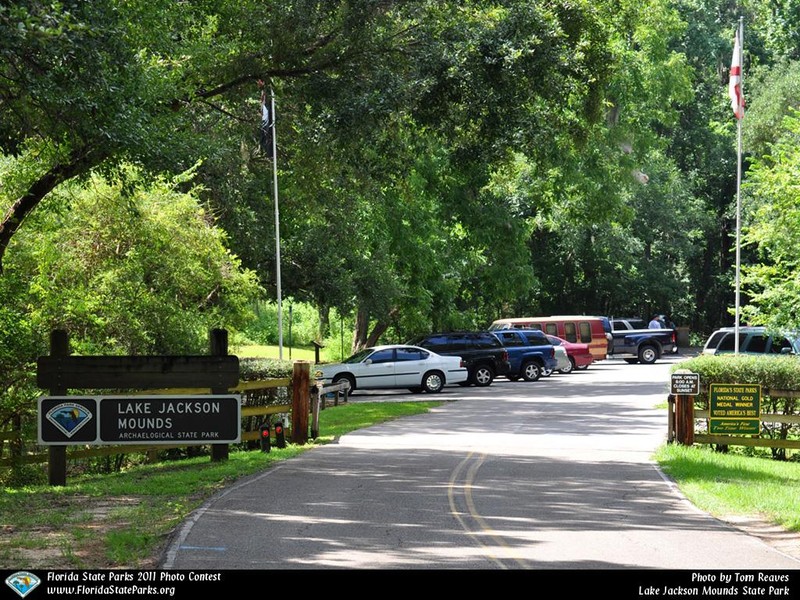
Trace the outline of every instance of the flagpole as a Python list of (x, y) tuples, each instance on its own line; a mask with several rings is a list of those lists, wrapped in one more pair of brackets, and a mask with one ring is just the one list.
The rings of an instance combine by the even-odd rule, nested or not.
[(273, 190), (275, 219), (276, 268), (277, 313), (277, 323), (279, 343), (279, 360), (283, 358), (282, 304), (281, 271), (280, 237), (279, 214), (278, 191), (277, 164), (276, 123), (275, 100), (273, 88), (270, 88), (271, 106), (271, 125), (273, 130), (272, 141)]
[[(734, 354), (739, 354), (740, 310), (740, 286), (741, 252), (740, 240), (741, 236), (741, 188), (742, 166), (742, 130), (743, 112), (737, 120), (737, 181), (736, 204), (736, 260), (735, 283), (735, 339)], [(741, 98), (743, 95), (743, 17), (740, 16), (737, 35), (738, 41), (738, 63), (740, 67), (739, 83)]]

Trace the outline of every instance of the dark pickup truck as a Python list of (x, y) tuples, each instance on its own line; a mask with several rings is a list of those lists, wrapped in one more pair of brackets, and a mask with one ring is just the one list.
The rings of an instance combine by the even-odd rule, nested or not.
[(664, 353), (672, 353), (676, 345), (676, 333), (674, 329), (649, 329), (646, 322), (641, 319), (621, 319), (615, 318), (611, 320), (612, 330), (612, 346), (608, 354), (615, 356), (631, 355), (631, 358), (623, 358), (627, 362), (633, 364), (639, 362), (646, 364), (655, 363)]
[(516, 381), (521, 378), (526, 381), (537, 381), (545, 371), (553, 371), (557, 365), (554, 347), (543, 332), (539, 330), (508, 329), (504, 330), (493, 331), (494, 336), (498, 338), (507, 351), (510, 368), (506, 376), (510, 381)]

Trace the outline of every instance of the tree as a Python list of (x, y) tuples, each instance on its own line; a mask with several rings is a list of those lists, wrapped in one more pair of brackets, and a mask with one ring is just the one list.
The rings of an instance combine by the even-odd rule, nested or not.
[(86, 353), (167, 354), (205, 352), (208, 331), (214, 327), (241, 328), (250, 313), (249, 304), (260, 293), (254, 274), (241, 268), (239, 260), (226, 249), (226, 237), (196, 198), (196, 194), (178, 191), (190, 175), (157, 181), (146, 187), (136, 169), (125, 167), (123, 176), (109, 182), (96, 175), (86, 186), (70, 185), (54, 193), (36, 219), (36, 228), (22, 233), (7, 268), (9, 278), (28, 273), (29, 281), (24, 297), (28, 309), (22, 312), (38, 331), (46, 332), (58, 327), (69, 331), (76, 348)]
[(754, 248), (761, 262), (742, 267), (742, 287), (750, 295), (750, 302), (741, 308), (743, 320), (778, 330), (800, 328), (800, 209), (800, 193), (796, 181), (800, 166), (800, 111), (794, 109), (783, 120), (780, 137), (770, 145), (770, 153), (754, 161), (749, 171), (746, 187), (749, 208), (746, 228), (742, 237), (743, 243)]
[(49, 5), (30, 0), (0, 7), (0, 52), (4, 58), (0, 80), (0, 151), (22, 157), (35, 157), (0, 225), (0, 266), (12, 237), (43, 198), (63, 182), (127, 158), (157, 169), (179, 172), (192, 165), (208, 146), (209, 124), (222, 115), (244, 119), (246, 87), (261, 79), (309, 76), (330, 70), (357, 71), (383, 49), (403, 46), (403, 34), (392, 28), (391, 5), (366, 1), (266, 3), (251, 0), (242, 2), (190, 3), (99, 0), (91, 3), (75, 0)]

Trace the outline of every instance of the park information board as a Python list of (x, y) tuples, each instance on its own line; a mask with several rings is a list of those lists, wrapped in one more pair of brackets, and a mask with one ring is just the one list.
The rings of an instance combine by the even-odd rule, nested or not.
[(750, 384), (710, 384), (709, 389), (709, 421), (710, 433), (715, 434), (746, 435), (760, 435), (760, 420), (761, 386)]

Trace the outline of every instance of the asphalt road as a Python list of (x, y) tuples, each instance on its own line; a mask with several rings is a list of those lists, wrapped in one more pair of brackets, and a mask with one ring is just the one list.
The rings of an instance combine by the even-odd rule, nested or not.
[[(682, 357), (672, 356), (653, 365), (629, 365), (620, 360), (610, 359), (569, 375), (556, 374), (532, 383), (498, 380), (488, 388), (450, 386), (434, 398), (449, 402), (427, 414), (402, 419), (345, 435), (335, 444), (319, 447), (226, 489), (190, 517), (175, 535), (160, 566), (169, 569), (798, 569), (800, 560), (693, 507), (658, 470), (650, 455), (666, 439), (666, 411), (655, 407), (665, 402), (669, 389), (669, 366)], [(429, 399), (433, 397), (392, 392), (354, 393), (351, 402)]]

